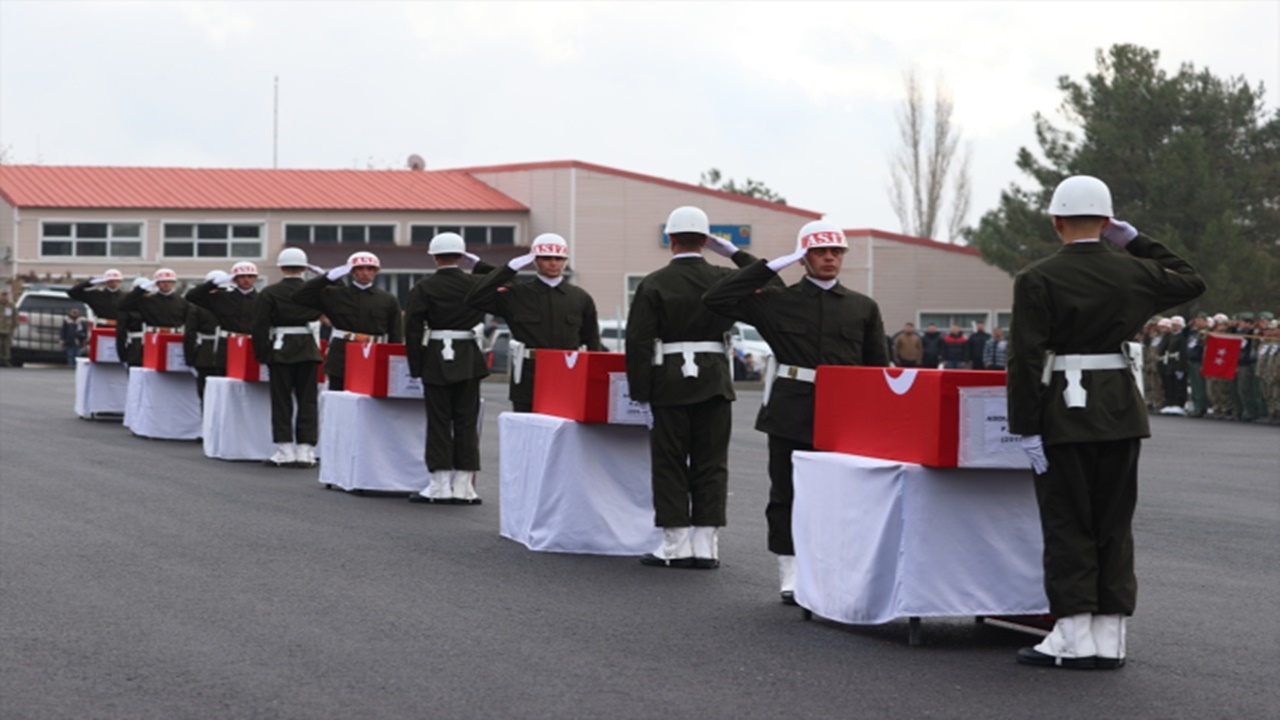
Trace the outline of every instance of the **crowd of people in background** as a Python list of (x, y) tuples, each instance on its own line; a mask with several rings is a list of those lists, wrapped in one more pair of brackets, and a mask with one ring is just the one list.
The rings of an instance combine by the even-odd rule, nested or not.
[(966, 336), (959, 324), (952, 324), (948, 333), (942, 334), (935, 323), (929, 323), (924, 332), (917, 331), (915, 324), (908, 321), (899, 332), (888, 338), (889, 356), (896, 367), (909, 367), (986, 370), (1005, 370), (1008, 353), (1008, 343), (1004, 329), (997, 327), (990, 334), (986, 331), (984, 322), (975, 322), (971, 333)]

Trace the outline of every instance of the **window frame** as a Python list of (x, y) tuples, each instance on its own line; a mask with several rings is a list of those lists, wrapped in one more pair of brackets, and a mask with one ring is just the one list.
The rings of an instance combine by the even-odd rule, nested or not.
[[(147, 220), (140, 218), (129, 218), (108, 220), (94, 219), (39, 218), (37, 244), (38, 256), (41, 261), (53, 261), (82, 262), (86, 260), (116, 260), (142, 262), (146, 261), (148, 250)], [(100, 224), (107, 226), (107, 236), (103, 238), (84, 238), (83, 242), (104, 242), (108, 245), (106, 255), (82, 255), (75, 251), (81, 239), (76, 235), (76, 226), (81, 225)], [(117, 242), (139, 242), (139, 251), (137, 255), (111, 255), (112, 243)], [(73, 251), (68, 255), (45, 254), (44, 245), (45, 241), (56, 242), (71, 242)], [(45, 234), (46, 225), (65, 225), (72, 225), (72, 235), (68, 237), (50, 237)], [(138, 236), (115, 238), (112, 230), (115, 225), (136, 225), (140, 228)]]
[[(516, 223), (488, 223), (466, 222), (412, 222), (408, 224), (407, 245), (414, 246), (413, 236), (415, 228), (456, 228), (460, 230), (459, 234), (466, 238), (465, 228), (486, 228), (486, 240), (483, 247), (518, 247), (520, 243), (520, 225)], [(512, 244), (495, 245), (492, 241), (493, 228), (510, 228), (512, 232)], [(425, 246), (429, 244), (430, 237), (424, 242), (418, 243), (417, 246)], [(437, 230), (433, 235), (441, 232)], [(472, 244), (468, 242), (468, 248)]]
[[(161, 222), (158, 258), (197, 261), (215, 261), (225, 259), (261, 260), (267, 257), (269, 241), (269, 225), (267, 219), (166, 219)], [(174, 238), (173, 242), (190, 242), (192, 246), (192, 255), (171, 255), (167, 253), (165, 245), (169, 240), (167, 233), (169, 226), (188, 225), (193, 226), (191, 238)], [(232, 253), (232, 244), (245, 244), (251, 239), (235, 237), (233, 226), (255, 226), (259, 228), (259, 235), (256, 240), (259, 245), (258, 255)], [(206, 243), (222, 242), (226, 244), (227, 254), (222, 256), (203, 256), (198, 253), (201, 242)], [(227, 229), (226, 238), (200, 238), (198, 227), (202, 225), (224, 225)]]
[[(379, 222), (322, 222), (316, 221), (306, 222), (286, 221), (281, 223), (281, 237), (285, 245), (304, 243), (311, 246), (383, 247), (400, 245), (401, 223), (395, 221)], [(337, 241), (333, 243), (315, 243), (315, 226), (332, 226), (337, 228)], [(390, 243), (370, 241), (370, 227), (391, 227), (392, 237)], [(364, 238), (363, 242), (343, 242), (343, 228), (358, 227), (364, 228), (363, 234)], [(309, 231), (307, 241), (288, 238), (290, 227), (307, 227)]]

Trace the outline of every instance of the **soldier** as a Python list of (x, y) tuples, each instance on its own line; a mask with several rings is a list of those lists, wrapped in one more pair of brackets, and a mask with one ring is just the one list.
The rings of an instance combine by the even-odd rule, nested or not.
[[(141, 314), (135, 311), (123, 309), (124, 297), (116, 308), (117, 317), (116, 334), (117, 354), (123, 364), (127, 367), (137, 367), (142, 365), (143, 335), (143, 324)], [(132, 281), (131, 292), (143, 287), (150, 281), (142, 277), (137, 277)]]
[[(196, 370), (197, 388), (198, 395), (202, 402), (207, 377), (217, 374), (216, 349), (218, 337), (218, 318), (209, 310), (194, 304), (189, 304), (184, 330), (184, 354), (187, 365)], [(211, 270), (205, 277), (206, 282), (226, 273), (220, 270)]]
[(1163, 335), (1159, 357), (1161, 381), (1165, 396), (1165, 403), (1160, 412), (1165, 415), (1185, 415), (1187, 388), (1187, 357), (1186, 340), (1182, 333), (1186, 323), (1179, 315), (1160, 321)]
[[(1151, 434), (1122, 345), (1156, 312), (1191, 300), (1204, 292), (1204, 282), (1191, 266), (1162, 245), (1113, 217), (1110, 191), (1100, 179), (1074, 175), (1058, 185), (1049, 204), (1054, 226), (1064, 245), (1057, 253), (1024, 269), (1015, 278), (1008, 379), (1009, 431), (1023, 436), (1022, 445), (1032, 464), (1043, 530), (1045, 590), (1056, 625), (1042, 643), (1019, 651), (1017, 661), (1034, 666), (1117, 669), (1125, 663), (1125, 625), (1136, 604), (1132, 527), (1141, 439)], [(1118, 254), (1100, 244), (1099, 234), (1124, 252)]]
[[(1264, 338), (1259, 347), (1259, 377), (1263, 387), (1264, 400), (1269, 423), (1280, 421), (1280, 324), (1271, 312), (1265, 311), (1260, 314), (1260, 318), (1265, 321)], [(1266, 357), (1265, 373), (1261, 360)]]
[(1242, 312), (1237, 314), (1236, 321), (1231, 328), (1231, 333), (1243, 336), (1234, 384), (1234, 401), (1237, 411), (1237, 418), (1244, 422), (1253, 422), (1259, 415), (1256, 381), (1257, 342), (1253, 335), (1253, 312)]
[[(475, 477), (480, 468), (478, 424), (480, 404), (480, 381), (489, 374), (476, 328), (484, 322), (484, 312), (466, 304), (465, 297), (480, 281), (479, 276), (492, 272), (494, 268), (466, 250), (464, 239), (456, 233), (442, 233), (432, 238), (428, 250), (438, 270), (413, 286), (407, 306), (405, 331), (407, 360), (411, 377), (422, 378), (427, 423), (424, 459), (431, 477), (428, 487), (408, 498), (412, 502), (468, 504), (482, 503), (475, 489)], [(473, 268), (469, 275), (463, 267)]]
[[(1235, 407), (1233, 398), (1235, 380), (1231, 379), (1212, 377), (1207, 380), (1207, 389), (1214, 419), (1225, 420), (1234, 419)], [(1229, 317), (1222, 313), (1214, 314), (1212, 332), (1219, 334), (1227, 334), (1229, 327)]]
[(1143, 343), (1143, 372), (1146, 406), (1151, 410), (1158, 411), (1164, 406), (1163, 386), (1160, 375), (1159, 350), (1164, 338), (1164, 333), (1159, 324), (1164, 318), (1152, 317), (1144, 328)]
[(17, 328), (18, 318), (16, 307), (11, 300), (7, 290), (0, 290), (0, 367), (11, 367), (11, 353), (12, 337)]
[(1205, 335), (1207, 320), (1204, 314), (1200, 313), (1192, 320), (1190, 325), (1183, 331), (1184, 341), (1187, 350), (1188, 376), (1190, 384), (1192, 407), (1190, 417), (1199, 418), (1204, 416), (1207, 410), (1207, 400), (1205, 379), (1201, 373), (1204, 355)]
[[(189, 304), (175, 293), (177, 277), (175, 272), (167, 267), (156, 270), (151, 280), (143, 280), (123, 299), (118, 307), (119, 311), (137, 313), (141, 322), (141, 333), (159, 332), (176, 333), (183, 333)], [(136, 343), (139, 365), (141, 358), (141, 341)]]
[[(362, 250), (351, 255), (346, 264), (320, 274), (300, 287), (293, 298), (295, 302), (321, 311), (333, 326), (325, 366), (329, 390), (343, 391), (346, 347), (348, 342), (401, 343), (403, 338), (401, 311), (395, 296), (372, 285), (381, 265), (378, 256)], [(350, 285), (340, 282), (349, 273), (352, 279)]]
[(655, 525), (663, 529), (663, 542), (655, 551), (640, 558), (642, 565), (710, 569), (718, 567), (718, 531), (726, 524), (727, 454), (731, 433), (731, 402), (736, 399), (726, 334), (733, 327), (733, 321), (711, 312), (702, 304), (703, 293), (733, 270), (710, 265), (702, 256), (704, 246), (744, 267), (756, 259), (730, 242), (711, 234), (707, 215), (700, 208), (685, 206), (672, 210), (665, 228), (673, 258), (667, 266), (647, 275), (637, 287), (626, 326), (626, 367), (631, 399), (650, 403), (653, 419), (650, 437), (651, 475)]
[[(760, 261), (730, 276), (706, 293), (705, 302), (714, 311), (755, 325), (774, 352), (766, 371), (764, 396), (755, 428), (768, 434), (770, 491), (766, 515), (769, 527), (768, 548), (778, 556), (782, 602), (793, 605), (796, 571), (791, 524), (793, 497), (792, 452), (813, 449), (814, 385), (817, 365), (889, 366), (882, 317), (877, 303), (872, 298), (842, 286), (838, 279), (848, 244), (842, 229), (827, 221), (812, 221), (799, 230), (796, 251), (767, 263)], [(764, 287), (781, 269), (802, 261), (807, 275), (792, 286)]]
[[(251, 335), (254, 319), (254, 308), (258, 295), (255, 288), (258, 277), (258, 270), (254, 262), (242, 261), (234, 265), (230, 273), (219, 272), (201, 284), (190, 289), (184, 296), (187, 301), (212, 313), (217, 319), (217, 339), (214, 345), (214, 355), (212, 367), (197, 368), (197, 382), (199, 395), (203, 399), (203, 390), (207, 377), (225, 375), (226, 367), (227, 346), (231, 338)], [(229, 282), (233, 286), (224, 288)]]
[[(534, 349), (548, 349), (602, 351), (597, 310), (593, 299), (586, 291), (565, 281), (563, 274), (569, 248), (562, 237), (553, 233), (544, 233), (534, 239), (530, 253), (513, 259), (505, 266), (489, 274), (466, 294), (466, 303), (503, 318), (512, 332), (510, 347), (512, 366), (509, 394), (515, 412), (532, 412), (535, 367)], [(537, 275), (532, 281), (512, 282), (518, 271), (536, 265)]]
[(66, 292), (70, 298), (83, 302), (91, 308), (96, 318), (96, 325), (100, 327), (113, 327), (117, 326), (118, 306), (126, 294), (120, 291), (123, 280), (123, 276), (120, 270), (112, 268), (105, 271), (100, 278), (92, 278), (77, 284)]
[(275, 467), (291, 466), (312, 467), (316, 464), (315, 447), (318, 440), (318, 373), (321, 356), (318, 343), (320, 310), (295, 302), (295, 294), (305, 285), (301, 275), (309, 266), (305, 251), (295, 248), (285, 248), (278, 254), (277, 265), (283, 276), (281, 280), (265, 288), (254, 303), (251, 330), (255, 361), (268, 366), (272, 416), (272, 438), (278, 449), (264, 464)]

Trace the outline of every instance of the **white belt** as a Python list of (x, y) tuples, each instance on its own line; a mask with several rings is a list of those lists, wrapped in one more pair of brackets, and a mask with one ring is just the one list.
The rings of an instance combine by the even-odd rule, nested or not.
[(332, 339), (340, 340), (364, 342), (382, 343), (386, 342), (387, 335), (373, 335), (366, 333), (360, 333), (333, 328), (331, 336)]
[(432, 340), (443, 340), (442, 359), (451, 363), (455, 358), (455, 352), (453, 346), (453, 340), (469, 340), (475, 342), (479, 348), (480, 340), (474, 331), (470, 330), (432, 330), (424, 333), (422, 343), (425, 347)]
[(223, 329), (220, 326), (216, 332), (218, 337), (224, 338), (228, 338), (238, 336), (249, 336), (251, 333), (242, 333), (230, 331)]
[(143, 333), (158, 333), (179, 334), (183, 334), (184, 329), (180, 327), (152, 326), (143, 324)]
[(145, 333), (142, 331), (138, 331), (134, 332), (132, 331), (127, 333), (127, 339), (130, 341), (143, 339)]
[(213, 341), (215, 344), (215, 349), (218, 337), (217, 333), (208, 334), (196, 332), (197, 344)]
[(1064, 391), (1064, 398), (1069, 408), (1085, 408), (1087, 403), (1087, 392), (1080, 383), (1085, 371), (1113, 370), (1122, 370), (1131, 369), (1129, 359), (1123, 353), (1103, 354), (1083, 354), (1058, 356), (1049, 351), (1046, 358), (1042, 379), (1042, 385), (1048, 385), (1053, 372), (1064, 372), (1066, 380), (1066, 387)]
[(694, 361), (695, 354), (702, 353), (726, 354), (726, 343), (710, 341), (692, 342), (677, 342), (665, 343), (660, 340), (655, 340), (653, 359), (653, 366), (659, 366), (663, 364), (663, 356), (668, 355), (683, 355), (682, 373), (684, 377), (691, 378), (698, 377), (699, 373), (698, 367)]
[(762, 404), (767, 407), (775, 378), (784, 378), (803, 382), (814, 383), (816, 379), (816, 369), (778, 363), (774, 354), (767, 356)]
[(512, 363), (512, 382), (517, 385), (521, 383), (524, 361), (533, 357), (533, 349), (528, 347), (523, 343), (513, 339), (509, 341), (509, 352)]
[(270, 336), (274, 339), (273, 350), (281, 350), (283, 347), (284, 337), (288, 335), (313, 335), (313, 329), (308, 326), (276, 326), (269, 329)]

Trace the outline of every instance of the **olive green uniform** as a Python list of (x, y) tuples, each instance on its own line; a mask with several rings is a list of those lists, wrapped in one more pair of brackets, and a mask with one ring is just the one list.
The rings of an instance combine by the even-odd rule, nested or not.
[[(508, 323), (514, 341), (522, 343), (529, 352), (529, 357), (523, 360), (522, 376), (518, 384), (513, 371), (510, 383), (509, 397), (516, 412), (532, 412), (536, 366), (533, 349), (548, 349), (601, 351), (598, 316), (594, 300), (587, 292), (564, 279), (554, 288), (536, 277), (526, 281), (515, 281), (516, 271), (505, 265), (488, 275), (467, 294), (466, 301), (469, 305), (501, 317)], [(512, 356), (512, 364), (522, 362), (521, 358)]]
[(217, 339), (218, 324), (216, 316), (211, 312), (197, 305), (189, 304), (183, 339), (185, 359), (188, 366), (197, 369), (197, 389), (198, 395), (202, 401), (207, 378), (212, 375), (220, 375), (216, 361), (215, 346)]
[[(837, 283), (828, 291), (806, 278), (790, 286), (765, 286), (778, 276), (763, 260), (725, 279), (704, 297), (708, 307), (731, 318), (755, 325), (780, 364), (812, 369), (822, 365), (871, 366), (889, 366), (888, 347), (879, 306), (873, 299)], [(780, 555), (794, 555), (791, 527), (791, 512), (793, 501), (792, 452), (813, 449), (814, 404), (815, 384), (783, 376), (775, 380), (768, 403), (760, 408), (755, 428), (769, 435), (771, 489), (766, 514), (769, 526), (768, 544), (770, 551)]]
[(263, 289), (254, 305), (251, 329), (255, 360), (268, 366), (272, 413), (272, 434), (274, 444), (294, 443), (314, 445), (318, 442), (318, 369), (322, 359), (315, 335), (301, 332), (277, 333), (272, 328), (302, 328), (319, 319), (320, 310), (295, 302), (295, 293), (305, 284), (301, 277), (287, 277)]
[[(698, 375), (686, 376), (684, 354), (662, 354), (660, 365), (654, 365), (655, 339), (665, 344), (705, 342), (724, 343), (734, 321), (709, 311), (701, 301), (707, 290), (734, 270), (709, 264), (700, 254), (673, 258), (667, 266), (645, 276), (636, 291), (628, 316), (626, 331), (626, 368), (631, 399), (650, 404), (654, 422), (650, 435), (651, 479), (656, 527), (725, 527), (728, 473), (727, 457), (732, 425), (731, 401), (735, 400), (731, 365), (725, 351), (695, 353), (692, 357)], [(756, 260), (752, 255), (739, 250), (731, 258), (740, 267)]]
[(333, 281), (322, 275), (304, 283), (293, 296), (293, 302), (319, 310), (327, 317), (336, 333), (331, 337), (325, 362), (325, 370), (331, 390), (343, 390), (344, 384), (345, 355), (348, 341), (337, 336), (336, 331), (341, 330), (376, 338), (382, 335), (388, 343), (401, 343), (403, 339), (401, 309), (395, 296), (374, 286), (362, 289), (341, 280)]
[(12, 337), (17, 328), (18, 320), (18, 314), (15, 304), (11, 301), (0, 302), (0, 366), (10, 366)]
[(226, 375), (226, 366), (227, 347), (230, 334), (247, 335), (252, 331), (254, 306), (258, 295), (257, 291), (242, 292), (237, 288), (228, 289), (219, 287), (212, 281), (207, 281), (190, 289), (184, 296), (189, 303), (212, 313), (216, 319), (218, 340), (211, 344), (213, 351), (212, 363), (196, 367), (199, 390), (202, 399), (206, 377)]
[(1188, 301), (1204, 293), (1204, 282), (1190, 265), (1153, 239), (1140, 234), (1120, 254), (1101, 242), (1072, 243), (1021, 271), (1015, 278), (1010, 354), (1007, 379), (1010, 432), (1026, 436), (1041, 436), (1049, 466), (1045, 473), (1034, 476), (1044, 539), (1045, 586), (1051, 613), (1060, 618), (1079, 614), (1130, 615), (1135, 609), (1137, 584), (1134, 573), (1132, 519), (1137, 493), (1137, 469), (1141, 438), (1149, 436), (1148, 420), (1130, 369), (1083, 371), (1080, 384), (1088, 392), (1084, 408), (1069, 408), (1064, 398), (1065, 372), (1053, 372), (1048, 386), (1041, 385), (1047, 350), (1060, 356), (1093, 354), (1114, 355), (1154, 313)]
[(469, 332), (484, 321), (484, 312), (465, 303), (466, 296), (480, 281), (480, 277), (493, 271), (494, 267), (480, 261), (470, 273), (457, 266), (442, 267), (416, 284), (412, 290), (407, 304), (405, 326), (406, 352), (410, 375), (422, 379), (427, 423), (424, 460), (430, 473), (445, 470), (480, 470), (478, 423), (480, 403), (480, 381), (489, 374), (481, 348), (474, 339), (452, 338), (429, 338), (425, 346), (423, 341), (430, 331)]
[(1203, 417), (1207, 410), (1206, 380), (1202, 374), (1204, 352), (1205, 334), (1193, 328), (1184, 329), (1184, 334), (1187, 356), (1188, 374), (1192, 403), (1191, 417)]
[(158, 292), (149, 293), (140, 288), (130, 292), (118, 306), (118, 311), (135, 312), (139, 315), (142, 325), (148, 328), (159, 327), (181, 329), (185, 327), (188, 305), (187, 301), (175, 293), (165, 295)]
[(98, 320), (118, 320), (118, 307), (127, 294), (119, 289), (111, 290), (103, 286), (95, 287), (88, 281), (84, 281), (70, 288), (67, 293), (70, 298), (83, 302), (91, 308)]

